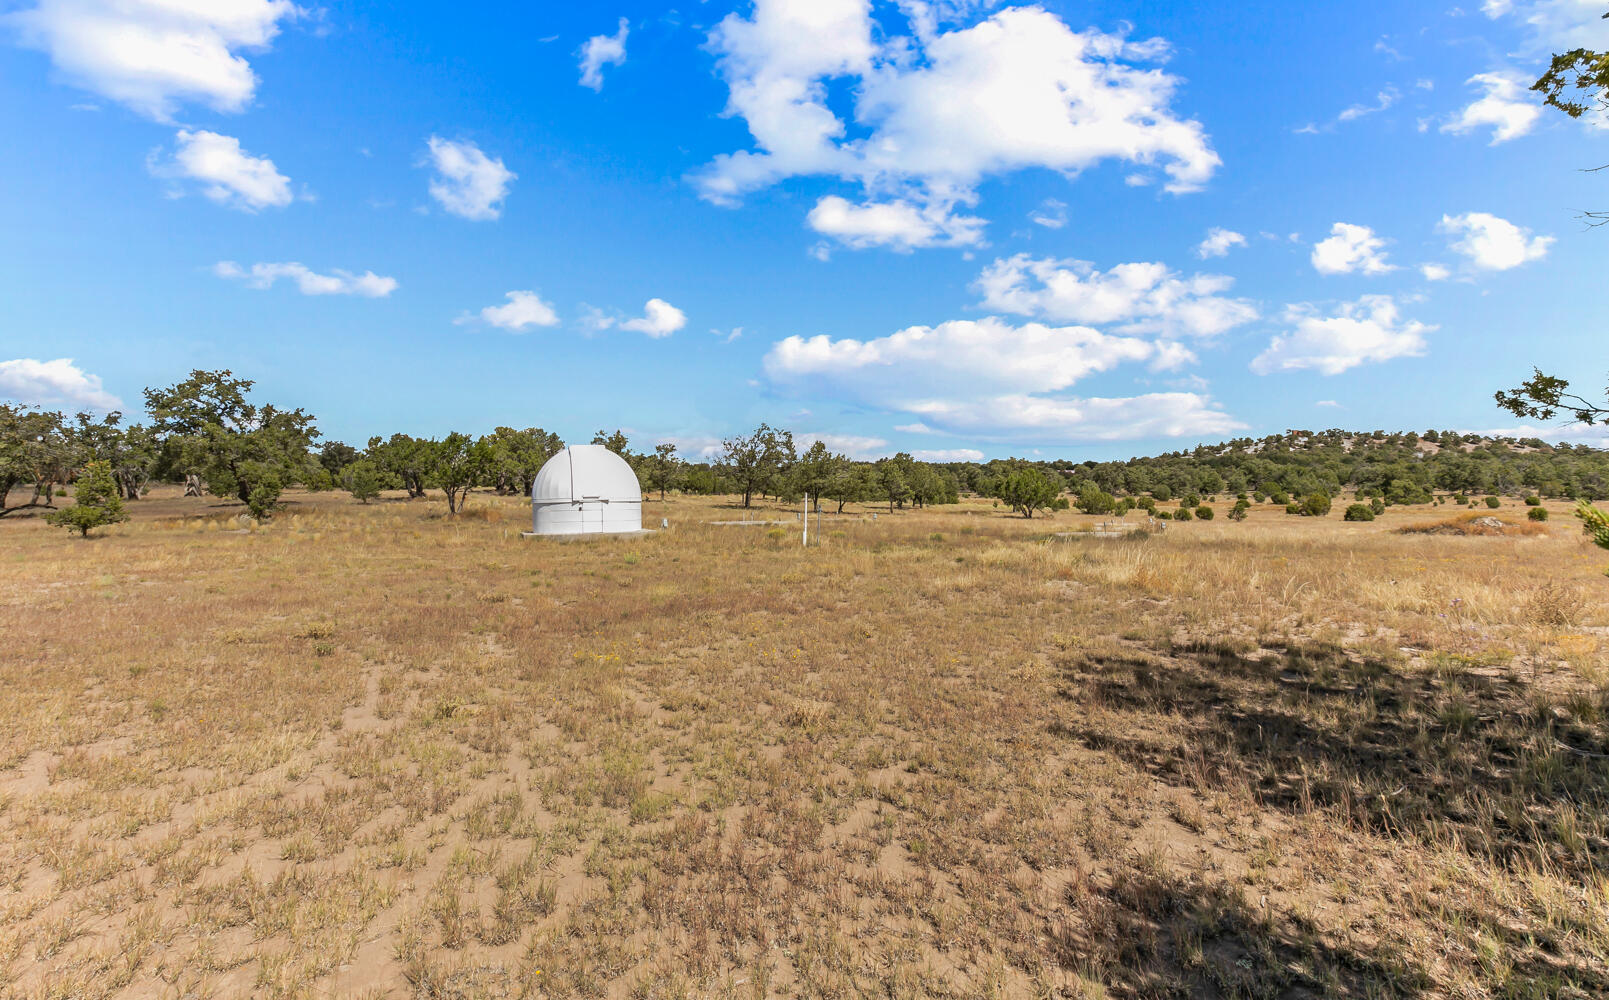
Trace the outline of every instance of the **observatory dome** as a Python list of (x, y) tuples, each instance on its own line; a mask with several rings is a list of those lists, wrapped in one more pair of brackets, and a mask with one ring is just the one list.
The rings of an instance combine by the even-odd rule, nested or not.
[(623, 458), (601, 445), (578, 445), (564, 448), (550, 459), (539, 471), (532, 488), (533, 530), (538, 535), (641, 532), (641, 489), (636, 474)]

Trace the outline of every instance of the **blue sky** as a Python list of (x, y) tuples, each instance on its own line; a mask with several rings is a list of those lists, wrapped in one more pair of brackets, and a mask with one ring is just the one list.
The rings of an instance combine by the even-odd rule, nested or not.
[(1536, 364), (1594, 386), (1602, 382), (1601, 267), (1609, 234), (1581, 226), (1578, 211), (1609, 206), (1606, 131), (1541, 108), (1527, 88), (1555, 49), (1609, 45), (1602, 0), (1304, 5), (822, 0), (721, 3), (295, 5), (285, 0), (31, 0), (0, 4), (0, 128), (15, 139), (0, 148), (0, 395), (54, 407), (139, 408), (142, 387), (173, 383), (192, 368), (227, 368), (257, 381), (261, 398), (313, 411), (326, 435), (360, 443), (371, 435), (541, 425), (578, 441), (623, 426), (639, 447), (674, 439), (691, 455), (764, 419), (857, 455), (1123, 457), (1296, 427), (1514, 429), (1489, 400)]

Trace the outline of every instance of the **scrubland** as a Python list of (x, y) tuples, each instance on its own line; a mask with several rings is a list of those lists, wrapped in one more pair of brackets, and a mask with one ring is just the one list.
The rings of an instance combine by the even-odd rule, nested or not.
[(1081, 515), (1020, 520), (979, 501), (923, 511), (826, 517), (821, 545), (801, 549), (796, 528), (710, 526), (742, 515), (717, 499), (645, 503), (645, 521), (673, 526), (648, 538), (523, 541), (524, 503), (477, 494), (457, 519), (439, 501), (354, 504), (343, 495), (303, 496), (262, 528), (234, 520), (239, 508), (167, 497), (130, 504), (136, 519), (83, 542), (33, 520), (0, 522), (0, 997), (1591, 997), (1609, 992), (1609, 580), (1562, 505), (1539, 534), (1473, 537), (1399, 532), (1449, 509), (1392, 509), (1373, 523), (1299, 519), (1262, 507), (1246, 523), (1193, 521), (1150, 536), (1092, 538)]

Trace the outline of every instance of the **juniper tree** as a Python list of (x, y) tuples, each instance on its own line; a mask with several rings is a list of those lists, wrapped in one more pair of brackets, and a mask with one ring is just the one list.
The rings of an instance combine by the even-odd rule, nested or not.
[(95, 460), (83, 470), (76, 487), (74, 504), (45, 516), (48, 523), (78, 531), (83, 538), (94, 528), (129, 520), (120, 495), (121, 490), (114, 478), (109, 463)]

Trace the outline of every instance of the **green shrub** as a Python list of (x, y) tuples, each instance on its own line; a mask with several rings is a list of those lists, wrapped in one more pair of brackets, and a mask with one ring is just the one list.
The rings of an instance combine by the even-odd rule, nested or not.
[(1295, 502), (1288, 502), (1285, 507), (1285, 512), (1289, 515), (1298, 515), (1302, 513), (1302, 509), (1300, 504)]
[(1228, 513), (1229, 518), (1237, 522), (1243, 521), (1247, 518), (1250, 505), (1249, 501), (1241, 498)]
[(1376, 515), (1370, 505), (1355, 503), (1346, 508), (1343, 516), (1345, 521), (1365, 522), (1374, 520)]
[(266, 520), (279, 503), (282, 487), (276, 479), (268, 478), (252, 489), (246, 500), (249, 515), (257, 520)]
[(335, 489), (335, 480), (333, 474), (321, 467), (307, 476), (304, 484), (309, 492), (326, 492)]
[(1192, 519), (1191, 511), (1187, 508), (1181, 508), (1174, 513), (1174, 521), (1188, 521)]
[(1381, 498), (1377, 497), (1373, 499), (1369, 505), (1371, 511), (1374, 515), (1378, 515), (1384, 513), (1386, 504)]
[(1494, 496), (1487, 496), (1485, 499), (1485, 505), (1491, 509), (1496, 509), (1500, 507), (1500, 501), (1498, 497)]
[(1545, 507), (1537, 506), (1533, 506), (1528, 513), (1529, 520), (1540, 522), (1548, 521), (1549, 513)]
[(1318, 517), (1327, 516), (1332, 508), (1332, 501), (1328, 495), (1321, 493), (1313, 493), (1304, 498), (1301, 503), (1299, 512), (1304, 516), (1313, 516)]
[(1166, 510), (1156, 510), (1153, 515), (1160, 520), (1172, 520), (1172, 513)]
[(360, 460), (348, 466), (343, 472), (344, 485), (353, 498), (365, 503), (379, 495), (383, 485), (380, 470), (369, 460)]
[(83, 538), (93, 528), (128, 520), (128, 515), (124, 509), (117, 484), (113, 478), (109, 464), (105, 462), (91, 462), (80, 477), (76, 486), (74, 504), (46, 516), (47, 523), (79, 531)]
[(1099, 515), (1112, 513), (1116, 505), (1115, 498), (1091, 483), (1085, 483), (1078, 492), (1077, 499), (1075, 505), (1082, 513)]
[(1524, 497), (1524, 502), (1527, 506), (1534, 507), (1539, 507), (1542, 502), (1541, 498), (1535, 494), (1529, 494)]
[(1291, 502), (1289, 494), (1282, 490), (1276, 490), (1269, 495), (1269, 501), (1276, 505), (1287, 505)]
[(1204, 504), (1199, 506), (1195, 510), (1195, 517), (1201, 520), (1209, 521), (1215, 518), (1215, 510), (1211, 507)]

